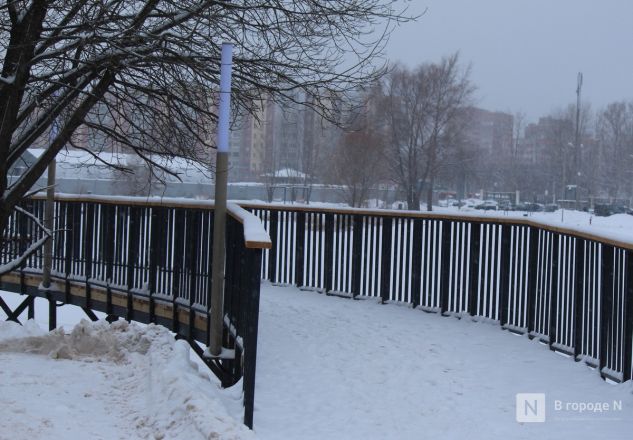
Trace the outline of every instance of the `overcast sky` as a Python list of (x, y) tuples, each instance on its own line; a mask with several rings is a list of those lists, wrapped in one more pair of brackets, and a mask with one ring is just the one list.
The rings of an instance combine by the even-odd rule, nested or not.
[(409, 3), (416, 14), (428, 8), (426, 14), (416, 22), (405, 24), (395, 30), (387, 47), (387, 58), (413, 66), (422, 62), (439, 60), (443, 56), (459, 50), (463, 63), (472, 62), (472, 80), (478, 87), (477, 96), (478, 106), (488, 109), (514, 112), (523, 110), (529, 122), (575, 101), (576, 81), (578, 71), (584, 73), (583, 99), (591, 102), (594, 111), (615, 100), (633, 100), (633, 0), (414, 0)]

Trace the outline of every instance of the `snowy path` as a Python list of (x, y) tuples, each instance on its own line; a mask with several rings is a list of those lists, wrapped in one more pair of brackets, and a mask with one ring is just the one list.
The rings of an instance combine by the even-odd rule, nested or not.
[[(604, 383), (595, 371), (551, 352), (540, 343), (501, 330), (495, 325), (438, 316), (396, 305), (380, 305), (374, 300), (354, 301), (265, 284), (262, 291), (256, 399), (255, 430), (261, 439), (404, 439), (575, 438), (625, 439), (633, 432), (633, 388), (630, 383), (620, 386)], [(515, 419), (515, 394), (521, 392), (547, 393), (547, 423), (518, 424)], [(554, 399), (566, 403), (622, 401), (622, 411), (587, 414), (570, 411), (554, 411)]]
[[(77, 439), (81, 438), (108, 439), (139, 438), (134, 428), (138, 409), (128, 402), (130, 392), (120, 386), (129, 380), (130, 375), (125, 366), (119, 366), (108, 363), (88, 363), (62, 359), (56, 360), (34, 354), (0, 353), (0, 379), (1, 389), (0, 402), (4, 415), (0, 420), (0, 438), (9, 433), (14, 434), (3, 438), (24, 439)], [(99, 384), (112, 384), (108, 390)], [(67, 422), (76, 419), (76, 424)]]
[[(540, 343), (500, 330), (497, 325), (443, 317), (397, 305), (380, 305), (374, 300), (354, 301), (263, 284), (262, 292), (256, 398), (255, 435), (262, 440), (483, 439), (628, 439), (633, 431), (633, 384), (613, 385), (603, 382), (595, 371), (549, 351)], [(254, 438), (239, 422), (242, 413), (239, 389), (220, 390), (189, 361), (187, 345), (158, 326), (83, 324), (75, 328), (76, 335), (49, 335), (38, 329), (0, 322), (0, 439), (30, 440), (54, 438), (137, 439)], [(518, 424), (515, 420), (515, 394), (520, 392), (547, 393), (546, 423)], [(567, 403), (622, 403), (622, 410), (596, 413), (553, 410), (555, 399)], [(2, 296), (15, 307), (20, 297)], [(60, 321), (69, 324), (72, 320), (67, 316)]]

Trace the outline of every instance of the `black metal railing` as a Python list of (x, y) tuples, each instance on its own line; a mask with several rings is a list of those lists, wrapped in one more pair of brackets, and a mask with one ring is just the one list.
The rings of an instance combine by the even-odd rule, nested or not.
[[(199, 354), (204, 355), (199, 344), (209, 344), (213, 214), (212, 203), (163, 199), (147, 199), (59, 196), (55, 203), (52, 270), (53, 288), (43, 290), (40, 285), (44, 261), (43, 248), (39, 248), (14, 271), (1, 278), (2, 288), (45, 297), (54, 303), (61, 302), (140, 322), (162, 324), (189, 341)], [(223, 345), (228, 350), (219, 358), (207, 358), (209, 365), (225, 386), (233, 385), (243, 378), (245, 415), (244, 423), (252, 427), (259, 302), (261, 251), (271, 243), (249, 241), (249, 231), (244, 231), (244, 211), (230, 204), (227, 222), (227, 256), (225, 284)], [(23, 207), (32, 217), (16, 210), (4, 232), (0, 265), (14, 261), (33, 243), (44, 236), (44, 231), (33, 219), (43, 222), (45, 199), (35, 198), (24, 202)]]
[(318, 289), (329, 294), (357, 297), (376, 297), (386, 301), (405, 302), (429, 311), (497, 320), (505, 329), (539, 338), (553, 350), (563, 352), (598, 368), (602, 376), (621, 382), (631, 379), (633, 316), (633, 243), (539, 223), (527, 218), (501, 218), (378, 211), (370, 211), (260, 205), (244, 205), (261, 219), (271, 236), (273, 248), (263, 254), (262, 277), (276, 283)]
[[(371, 211), (261, 205), (242, 205), (260, 218), (273, 241), (249, 239), (250, 228), (245, 228), (246, 214), (233, 205), (227, 225), (227, 238), (224, 343), (234, 355), (213, 361), (212, 367), (226, 386), (244, 377), (245, 424), (252, 426), (260, 278), (343, 296), (380, 298), (382, 302), (395, 301), (446, 315), (467, 316), (498, 321), (504, 329), (538, 338), (554, 349), (596, 367), (603, 377), (622, 382), (631, 379), (633, 320), (633, 242), (540, 223), (527, 218), (499, 218), (388, 211)], [(210, 204), (170, 200), (152, 201), (123, 198), (60, 197), (55, 206), (53, 277), (58, 288), (46, 291), (37, 287), (44, 260), (41, 248), (24, 262), (18, 270), (2, 278), (2, 286), (142, 322), (156, 322), (168, 326), (181, 337), (207, 345), (209, 338), (209, 300), (213, 213)], [(4, 232), (0, 263), (12, 261), (44, 232), (24, 214), (17, 212)], [(43, 199), (27, 200), (25, 210), (43, 219)]]

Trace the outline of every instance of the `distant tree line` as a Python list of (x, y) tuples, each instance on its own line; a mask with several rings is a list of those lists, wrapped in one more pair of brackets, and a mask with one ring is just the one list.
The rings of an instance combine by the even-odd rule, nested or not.
[(574, 104), (545, 116), (536, 124), (527, 124), (524, 113), (512, 114), (512, 127), (503, 148), (492, 153), (475, 144), (469, 135), (473, 127), (472, 105), (475, 87), (469, 79), (469, 67), (460, 66), (458, 54), (454, 54), (435, 63), (426, 63), (412, 69), (397, 64), (380, 80), (364, 88), (356, 96), (355, 111), (351, 112), (345, 133), (335, 147), (325, 174), (331, 183), (343, 185), (343, 199), (352, 206), (362, 206), (371, 195), (370, 189), (382, 184), (394, 185), (408, 209), (419, 210), (423, 199), (428, 210), (432, 210), (433, 192), (439, 188), (464, 196), (483, 190), (513, 193), (519, 191), (523, 200), (547, 202), (578, 199), (585, 207), (590, 199), (629, 201), (633, 198), (633, 101), (614, 102), (594, 112), (589, 103), (582, 103), (578, 112)]
[(448, 173), (464, 173), (472, 159), (463, 138), (468, 119), (467, 107), (472, 103), (474, 87), (469, 78), (470, 69), (460, 66), (458, 54), (454, 54), (435, 63), (424, 63), (413, 69), (397, 64), (379, 81), (366, 88), (360, 95), (356, 112), (352, 112), (350, 128), (336, 149), (333, 161), (336, 165), (331, 170), (335, 182), (345, 185), (347, 202), (353, 206), (360, 206), (369, 193), (369, 188), (381, 182), (394, 184), (402, 193), (408, 209), (419, 210), (424, 198), (428, 210), (432, 210), (433, 192), (441, 178)]

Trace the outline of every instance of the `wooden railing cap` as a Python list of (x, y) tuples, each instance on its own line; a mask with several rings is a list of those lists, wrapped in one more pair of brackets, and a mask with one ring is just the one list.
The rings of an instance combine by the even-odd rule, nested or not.
[[(113, 196), (90, 194), (82, 195), (58, 193), (55, 197), (55, 200), (69, 202), (100, 203), (118, 205), (194, 209), (199, 209), (212, 210), (214, 207), (214, 200), (201, 200), (154, 196), (148, 197)], [(255, 249), (267, 249), (272, 247), (272, 243), (268, 234), (264, 228), (259, 218), (245, 210), (235, 203), (229, 202), (226, 207), (229, 215), (241, 223), (244, 228), (244, 240), (246, 248)], [(42, 200), (46, 198), (45, 194), (40, 193), (33, 196), (32, 198), (38, 200)]]
[[(633, 241), (625, 234), (602, 229), (598, 231), (561, 225), (560, 223), (538, 220), (520, 215), (493, 216), (480, 213), (445, 213), (395, 210), (373, 210), (358, 208), (344, 208), (315, 205), (298, 205), (270, 204), (234, 201), (229, 203), (229, 214), (244, 225), (245, 244), (247, 248), (257, 248), (266, 249), (272, 246), (271, 240), (258, 217), (249, 213), (244, 208), (269, 210), (315, 212), (352, 215), (363, 215), (379, 217), (389, 217), (412, 218), (493, 224), (503, 224), (534, 227), (544, 230), (610, 245), (633, 251)], [(214, 209), (214, 204), (213, 200), (201, 200), (165, 197), (135, 197), (123, 196), (56, 194), (56, 200), (64, 201), (88, 202), (145, 206), (173, 207), (195, 209)], [(41, 193), (32, 197), (36, 199), (44, 199), (45, 195)]]
[(462, 222), (471, 222), (487, 224), (502, 224), (533, 227), (552, 232), (571, 236), (601, 243), (633, 251), (633, 236), (604, 229), (593, 228), (589, 230), (585, 228), (568, 226), (555, 222), (534, 219), (523, 215), (511, 214), (500, 216), (466, 212), (456, 213), (430, 212), (379, 209), (373, 210), (361, 208), (341, 208), (328, 206), (310, 205), (299, 205), (269, 204), (246, 202), (239, 202), (243, 208), (271, 210), (290, 211), (317, 212), (350, 215), (361, 215), (379, 217), (408, 218), (416, 218), (430, 220), (444, 220)]

